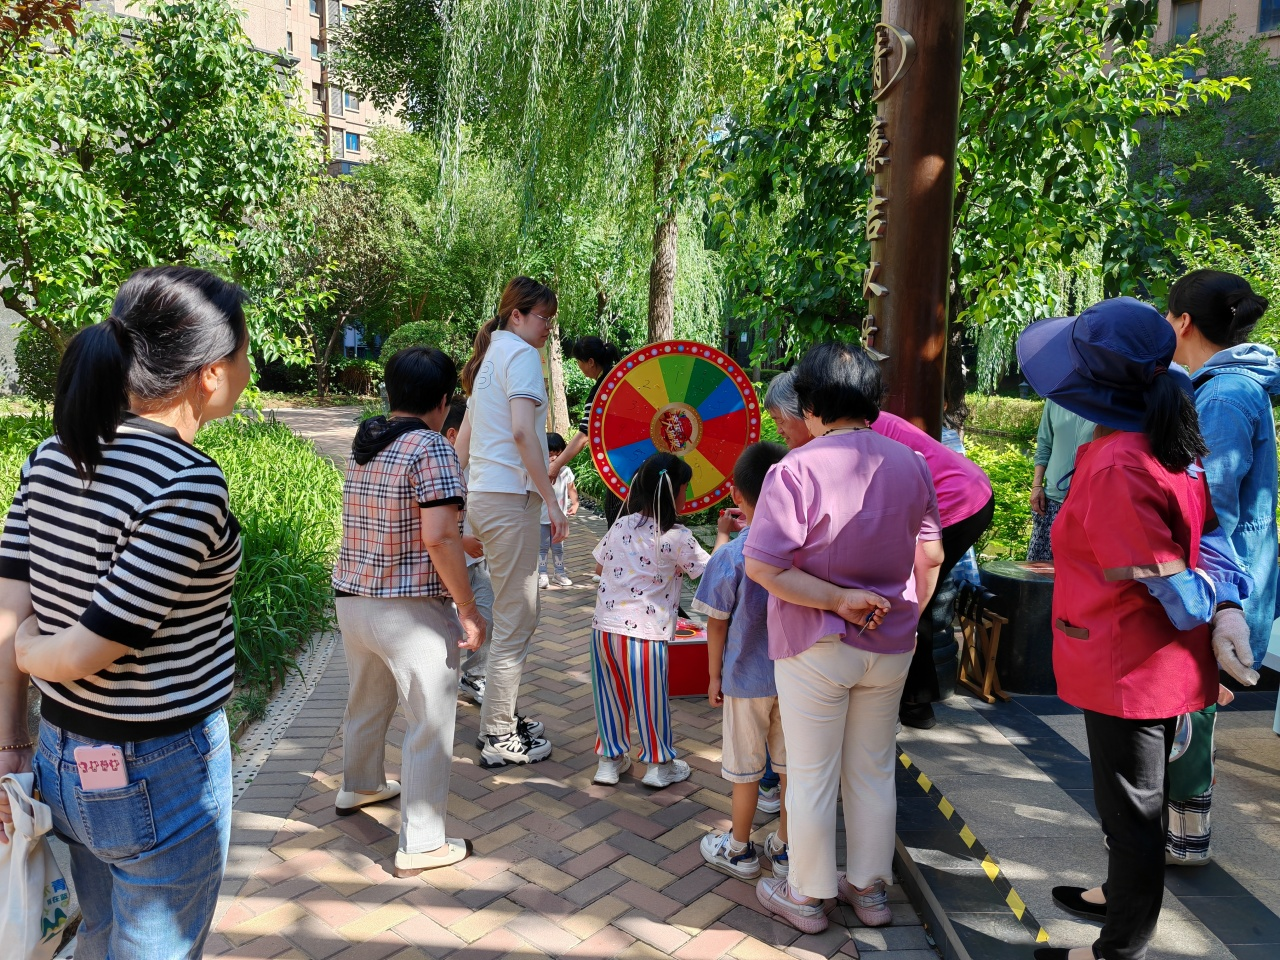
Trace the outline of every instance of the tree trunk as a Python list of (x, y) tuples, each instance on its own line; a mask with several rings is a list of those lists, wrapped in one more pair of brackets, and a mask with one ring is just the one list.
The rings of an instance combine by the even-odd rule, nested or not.
[(548, 363), (550, 375), (550, 430), (559, 434), (568, 440), (572, 431), (572, 424), (567, 404), (566, 387), (562, 349), (559, 336), (559, 326), (554, 324), (548, 343)]
[(654, 199), (660, 211), (660, 217), (655, 228), (649, 287), (648, 342), (674, 339), (674, 289), (677, 265), (677, 226), (675, 201), (669, 194), (670, 183), (669, 164), (662, 150), (657, 150), (654, 156)]
[(654, 230), (653, 257), (650, 272), (648, 324), (648, 342), (655, 342), (674, 338), (674, 290), (677, 262), (677, 224), (674, 209), (667, 211)]
[(345, 324), (345, 313), (340, 319), (327, 341), (323, 353), (316, 357), (314, 363), (317, 381), (317, 397), (323, 399), (327, 397), (330, 386), (330, 360), (334, 350), (344, 334)]

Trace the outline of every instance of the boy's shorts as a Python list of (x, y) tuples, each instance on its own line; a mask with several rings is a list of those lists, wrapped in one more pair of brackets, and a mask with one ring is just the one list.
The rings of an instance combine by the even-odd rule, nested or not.
[(767, 755), (776, 773), (786, 773), (786, 753), (777, 697), (737, 698), (725, 696), (723, 706), (722, 729), (722, 777), (732, 783), (750, 783), (760, 780), (764, 773)]

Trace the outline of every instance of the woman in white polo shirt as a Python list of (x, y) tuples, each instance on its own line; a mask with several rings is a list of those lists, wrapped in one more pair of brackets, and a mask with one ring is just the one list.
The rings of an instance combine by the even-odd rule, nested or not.
[(542, 504), (546, 503), (555, 543), (565, 539), (568, 522), (558, 505), (549, 479), (545, 421), (547, 398), (538, 350), (546, 343), (558, 305), (555, 291), (529, 278), (517, 276), (508, 283), (501, 298), (498, 315), (483, 326), (475, 338), (473, 353), (462, 372), (462, 386), (471, 397), (457, 444), (458, 455), (469, 470), (468, 513), (472, 531), (482, 541), (493, 587), (493, 627), (480, 729), (481, 764), (487, 767), (540, 761), (552, 751), (540, 722), (519, 717), (515, 711), (525, 658), (539, 617), (538, 564)]

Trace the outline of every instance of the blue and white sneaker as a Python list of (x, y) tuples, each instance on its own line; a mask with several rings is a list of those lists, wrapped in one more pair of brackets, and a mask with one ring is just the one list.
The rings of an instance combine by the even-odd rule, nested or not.
[(745, 880), (754, 879), (760, 876), (761, 868), (754, 844), (749, 840), (742, 851), (734, 853), (731, 848), (733, 842), (732, 833), (712, 833), (704, 836), (701, 841), (700, 848), (704, 860), (714, 869), (730, 876)]
[(764, 855), (771, 865), (773, 876), (784, 878), (788, 876), (789, 868), (788, 845), (780, 841), (776, 832), (767, 835), (764, 847)]
[(781, 809), (781, 794), (780, 787), (776, 785), (771, 788), (759, 787), (757, 810), (769, 814), (778, 814)]

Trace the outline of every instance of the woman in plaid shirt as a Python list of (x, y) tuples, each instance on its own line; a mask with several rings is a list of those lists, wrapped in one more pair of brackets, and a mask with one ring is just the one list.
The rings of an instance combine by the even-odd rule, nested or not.
[(476, 650), (484, 641), (486, 626), (470, 588), (460, 534), (466, 489), (456, 453), (440, 432), (458, 378), (451, 358), (435, 348), (413, 347), (397, 352), (386, 365), (385, 380), (391, 414), (366, 420), (357, 431), (343, 493), (343, 542), (333, 577), (337, 614), (350, 674), (350, 696), (344, 724), (344, 782), (337, 799), (337, 813), (344, 816), (401, 794), (401, 785), (384, 777), (386, 734), (399, 698), (408, 724), (402, 748), (402, 824), (394, 874), (400, 878), (458, 862), (470, 853), (469, 841), (445, 838), (445, 826), (454, 734), (459, 649)]

